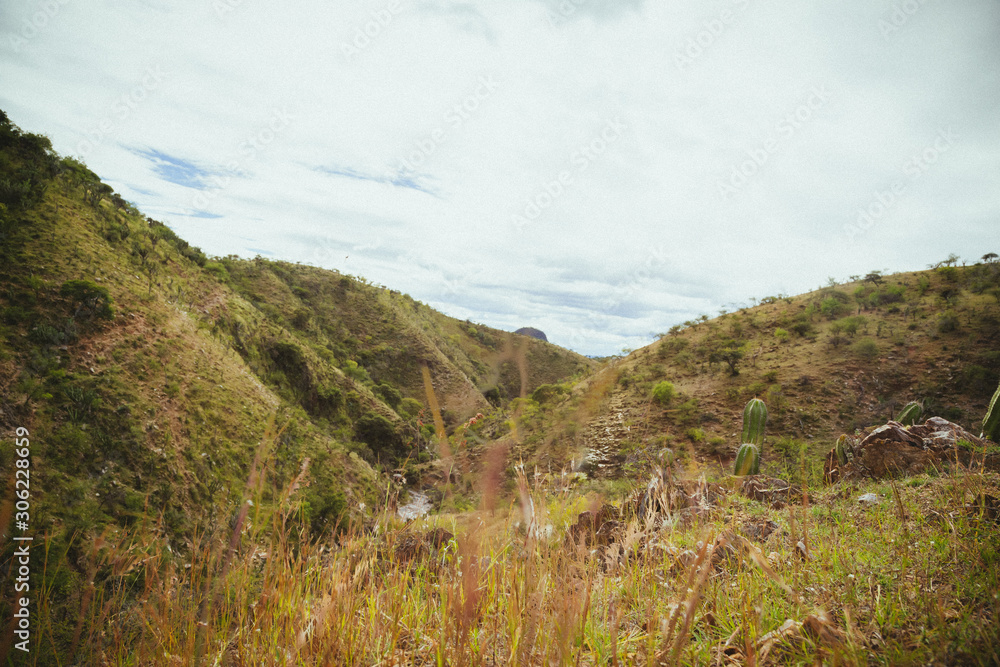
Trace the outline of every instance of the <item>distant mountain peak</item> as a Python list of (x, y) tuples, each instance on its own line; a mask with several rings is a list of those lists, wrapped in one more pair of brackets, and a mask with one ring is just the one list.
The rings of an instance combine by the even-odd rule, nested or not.
[(529, 327), (522, 327), (514, 332), (515, 334), (519, 334), (527, 336), (538, 339), (543, 341), (548, 342), (548, 340), (544, 332), (535, 328)]

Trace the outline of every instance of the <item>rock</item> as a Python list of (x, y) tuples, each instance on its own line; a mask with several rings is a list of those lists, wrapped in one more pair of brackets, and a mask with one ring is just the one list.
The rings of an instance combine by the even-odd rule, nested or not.
[(779, 529), (779, 525), (775, 522), (771, 520), (763, 520), (756, 522), (749, 522), (745, 523), (738, 529), (740, 534), (746, 538), (761, 543), (765, 542), (772, 533)]
[(753, 500), (770, 503), (774, 508), (780, 508), (789, 502), (801, 499), (801, 488), (791, 485), (787, 481), (762, 475), (749, 475), (743, 478), (740, 491), (742, 495)]
[(621, 527), (618, 509), (611, 505), (603, 505), (600, 509), (593, 511), (588, 510), (579, 514), (576, 523), (568, 528), (566, 540), (575, 544), (582, 544), (586, 547), (597, 546), (607, 546), (615, 541)]
[(890, 476), (909, 476), (952, 465), (956, 460), (964, 465), (982, 466), (988, 469), (1000, 469), (1000, 455), (987, 453), (991, 447), (989, 441), (976, 437), (958, 425), (938, 417), (931, 417), (922, 424), (905, 427), (897, 422), (891, 421), (871, 431), (855, 446), (847, 464), (841, 465), (833, 448), (827, 456), (824, 465), (824, 476), (827, 482), (832, 483), (845, 479), (869, 478), (878, 479)]
[(876, 504), (878, 501), (878, 496), (874, 493), (867, 493), (862, 495), (858, 498), (858, 502), (862, 504)]
[(549, 342), (544, 332), (535, 328), (529, 327), (524, 327), (515, 331), (514, 333), (531, 337), (540, 340), (547, 342)]

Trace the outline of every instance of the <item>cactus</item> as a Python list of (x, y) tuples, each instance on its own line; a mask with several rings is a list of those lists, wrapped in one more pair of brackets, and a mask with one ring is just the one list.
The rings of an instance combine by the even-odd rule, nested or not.
[(843, 466), (847, 465), (849, 461), (848, 454), (849, 450), (853, 453), (849, 437), (846, 435), (841, 435), (837, 440), (835, 448), (836, 456), (840, 465)]
[(991, 400), (986, 414), (983, 420), (983, 430), (982, 435), (996, 442), (1000, 442), (1000, 399), (1000, 385), (999, 385)]
[(762, 450), (764, 434), (764, 429), (768, 416), (766, 405), (761, 399), (755, 398), (748, 402), (744, 410), (743, 417), (743, 423), (742, 442), (752, 444), (757, 446)]
[(919, 402), (913, 401), (906, 404), (902, 409), (895, 420), (904, 426), (910, 426), (916, 423), (923, 411), (922, 405)]
[(748, 443), (744, 443), (739, 448), (735, 462), (734, 469), (734, 474), (738, 476), (743, 476), (748, 474), (755, 475), (759, 473), (760, 465), (760, 453), (755, 445)]

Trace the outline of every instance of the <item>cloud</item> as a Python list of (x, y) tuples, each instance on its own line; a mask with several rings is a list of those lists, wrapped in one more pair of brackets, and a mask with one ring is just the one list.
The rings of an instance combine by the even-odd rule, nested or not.
[(133, 153), (149, 160), (156, 175), (163, 180), (183, 187), (201, 190), (207, 187), (206, 181), (214, 172), (197, 166), (192, 162), (176, 157), (168, 155), (158, 150), (152, 149), (132, 149)]
[(348, 167), (331, 167), (322, 166), (314, 168), (317, 172), (333, 176), (388, 185), (395, 187), (407, 188), (428, 194), (436, 195), (433, 189), (424, 183), (431, 178), (426, 175), (418, 175), (400, 171), (390, 174), (367, 173)]
[[(342, 270), (406, 292), (453, 315), (508, 329), (537, 325), (555, 341), (586, 353), (605, 354), (651, 341), (650, 333), (755, 296), (808, 291), (832, 276), (920, 268), (953, 252), (972, 259), (994, 250), (1000, 194), (995, 185), (1000, 156), (994, 101), (1000, 97), (1000, 6), (988, 0), (946, 3), (851, 0), (833, 8), (816, 0), (771, 4), (744, 0), (674, 3), (603, 0), (533, 0), (500, 4), (448, 0), (390, 3), (372, 0), (344, 4), (310, 0), (277, 11), (242, 1), (216, 13), (213, 4), (160, 0), (117, 7), (63, 3), (42, 29), (30, 28), (37, 7), (9, 4), (0, 13), (19, 47), (5, 46), (0, 106), (25, 130), (49, 133), (58, 152), (77, 155), (139, 207), (210, 253), (272, 256)], [(950, 128), (957, 139), (915, 176), (907, 165), (933, 147), (940, 130)], [(869, 224), (857, 223), (896, 183), (899, 196)], [(615, 119), (624, 126), (613, 142), (601, 132)], [(531, 204), (540, 210), (526, 225), (513, 223)]]

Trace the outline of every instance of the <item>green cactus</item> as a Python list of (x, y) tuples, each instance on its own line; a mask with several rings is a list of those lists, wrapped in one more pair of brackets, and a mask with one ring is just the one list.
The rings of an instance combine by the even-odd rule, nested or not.
[(895, 420), (904, 426), (910, 426), (916, 423), (922, 414), (923, 410), (922, 406), (919, 402), (913, 401), (906, 404), (902, 409)]
[(836, 442), (835, 450), (838, 461), (841, 466), (847, 465), (849, 461), (848, 454), (849, 450), (853, 453), (849, 437), (846, 435), (841, 435)]
[(760, 465), (760, 453), (755, 445), (748, 443), (744, 443), (739, 448), (735, 462), (734, 469), (734, 474), (738, 476), (743, 476), (748, 474), (755, 475), (759, 473)]
[(743, 423), (742, 442), (757, 445), (762, 451), (762, 447), (764, 436), (764, 430), (768, 415), (765, 403), (760, 398), (754, 398), (748, 402), (744, 409), (743, 418)]
[(986, 415), (983, 420), (983, 430), (982, 435), (996, 442), (1000, 442), (1000, 404), (1000, 399), (1000, 385), (994, 394), (989, 405)]

